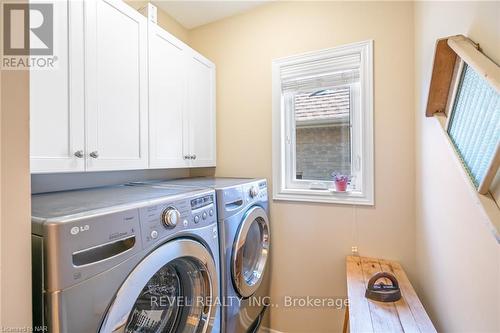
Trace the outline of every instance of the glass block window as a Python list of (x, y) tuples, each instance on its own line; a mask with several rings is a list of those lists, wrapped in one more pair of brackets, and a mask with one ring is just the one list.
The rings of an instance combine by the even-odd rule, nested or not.
[(490, 162), (494, 157), (497, 145), (500, 140), (500, 94), (477, 73), (470, 67), (465, 64), (460, 80), (452, 110), (450, 122), (448, 128), (448, 133), (470, 176), (475, 186), (479, 187), (486, 174)]

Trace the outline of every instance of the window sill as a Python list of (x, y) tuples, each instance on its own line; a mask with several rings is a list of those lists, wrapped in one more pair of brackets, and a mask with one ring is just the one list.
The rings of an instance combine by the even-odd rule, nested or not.
[(362, 205), (373, 206), (374, 204), (373, 196), (368, 196), (360, 192), (354, 192), (350, 191), (342, 192), (331, 191), (330, 189), (320, 190), (290, 189), (286, 189), (281, 191), (273, 193), (273, 200), (284, 201), (293, 201), (304, 202), (323, 203), (357, 205)]
[(455, 150), (446, 130), (447, 117), (441, 113), (435, 113), (433, 118), (438, 122), (443, 132), (444, 137), (448, 143), (448, 146), (452, 153), (457, 167), (461, 170), (464, 181), (470, 185), (470, 189), (476, 204), (482, 208), (487, 217), (487, 221), (484, 221), (490, 229), (499, 244), (500, 242), (500, 208), (498, 204), (490, 193), (484, 195), (479, 193), (473, 184), (464, 168), (459, 156)]

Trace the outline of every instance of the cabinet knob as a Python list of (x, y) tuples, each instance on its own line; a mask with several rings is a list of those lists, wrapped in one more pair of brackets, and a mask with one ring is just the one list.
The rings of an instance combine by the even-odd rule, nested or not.
[(83, 150), (79, 150), (75, 152), (74, 155), (74, 156), (78, 158), (82, 158), (84, 157), (84, 153)]
[(98, 151), (94, 151), (90, 153), (89, 156), (93, 158), (98, 158), (99, 156)]
[(196, 159), (196, 154), (193, 154), (192, 157), (192, 159)]

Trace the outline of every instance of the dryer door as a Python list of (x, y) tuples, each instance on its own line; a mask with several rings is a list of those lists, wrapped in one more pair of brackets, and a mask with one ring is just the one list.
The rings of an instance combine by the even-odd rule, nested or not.
[(130, 333), (135, 332), (147, 333), (168, 332), (203, 333), (211, 331), (216, 310), (214, 301), (218, 294), (217, 272), (213, 258), (207, 249), (196, 241), (185, 239), (179, 239), (165, 244), (156, 249), (138, 264), (119, 289), (107, 312), (100, 329), (101, 333), (120, 332)]
[(243, 297), (249, 297), (254, 294), (261, 284), (265, 267), (267, 262), (270, 243), (270, 229), (268, 217), (264, 209), (258, 206), (249, 209), (240, 225), (233, 247), (231, 267), (233, 281), (236, 291)]

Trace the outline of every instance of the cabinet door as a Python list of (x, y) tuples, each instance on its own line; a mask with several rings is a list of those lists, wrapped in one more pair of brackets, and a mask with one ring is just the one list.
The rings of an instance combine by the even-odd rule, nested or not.
[(87, 171), (102, 170), (144, 169), (148, 167), (147, 80), (147, 19), (122, 1), (105, 0), (85, 1), (85, 9), (86, 99), (86, 119)]
[(185, 157), (188, 153), (188, 148), (186, 144), (184, 127), (185, 123), (184, 116), (187, 107), (186, 102), (187, 97), (186, 90), (186, 52), (187, 46), (153, 23), (149, 22), (148, 33), (149, 53), (149, 155), (151, 168), (175, 168), (188, 166), (189, 162)]
[(53, 1), (54, 43), (54, 56), (58, 56), (53, 69), (39, 70), (30, 70), (30, 144), (31, 172), (54, 172), (83, 171), (85, 166), (84, 161), (84, 124), (83, 79), (84, 75), (83, 44), (83, 3), (79, 1)]
[(189, 77), (188, 82), (189, 127), (189, 140), (190, 154), (195, 157), (191, 161), (191, 166), (196, 167), (206, 167), (215, 166), (216, 162), (215, 113), (215, 65), (208, 60), (192, 50), (192, 55), (189, 59), (188, 66)]

